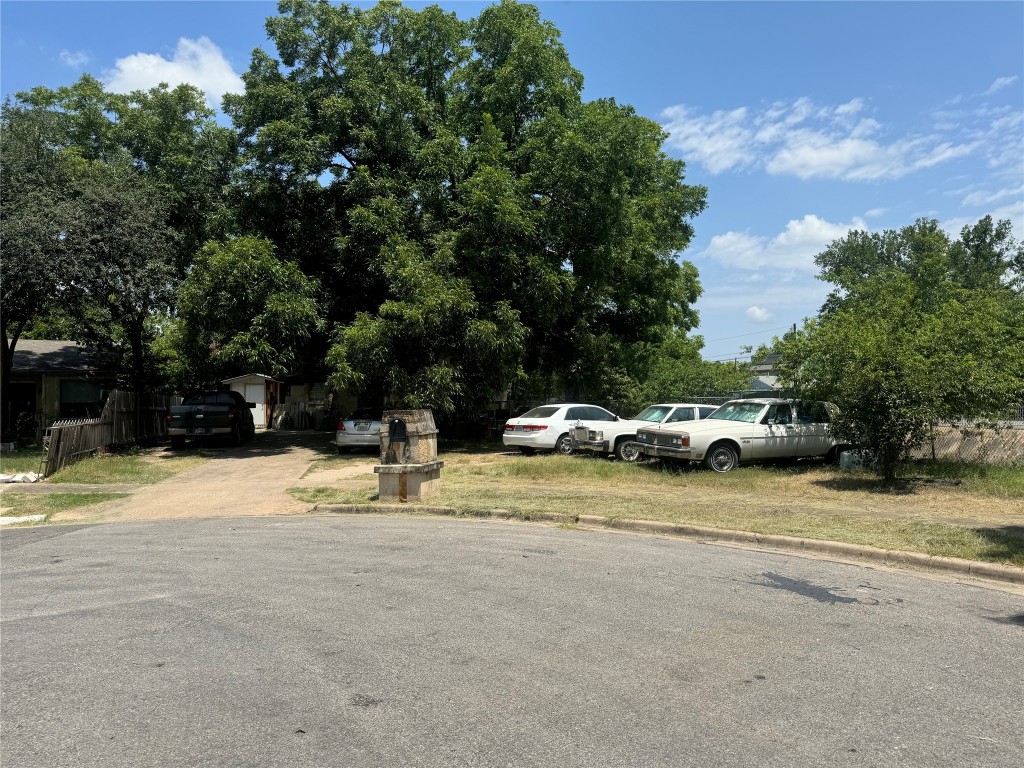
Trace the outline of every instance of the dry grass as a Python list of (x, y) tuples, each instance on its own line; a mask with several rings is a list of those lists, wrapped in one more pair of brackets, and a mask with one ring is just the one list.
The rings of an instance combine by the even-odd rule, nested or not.
[[(526, 457), (496, 451), (443, 453), (442, 491), (427, 502), (453, 507), (467, 514), (501, 511), (528, 518), (542, 512), (573, 517), (580, 514), (686, 523), (719, 528), (832, 540), (937, 555), (1004, 562), (1024, 566), (1024, 470), (977, 471), (957, 478), (927, 477), (888, 486), (868, 475), (844, 473), (817, 464), (790, 468), (749, 467), (722, 476), (701, 470), (683, 471), (655, 463), (632, 465), (594, 458), (541, 455)], [(320, 503), (372, 503), (376, 498), (376, 477), (353, 473), (328, 487), (311, 478), (308, 487), (293, 491), (302, 500)]]

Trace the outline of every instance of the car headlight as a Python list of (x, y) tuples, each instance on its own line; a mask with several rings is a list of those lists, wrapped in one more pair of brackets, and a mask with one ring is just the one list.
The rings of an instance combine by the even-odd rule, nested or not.
[(596, 441), (602, 441), (603, 439), (603, 431), (595, 431), (591, 434), (593, 434), (593, 439)]

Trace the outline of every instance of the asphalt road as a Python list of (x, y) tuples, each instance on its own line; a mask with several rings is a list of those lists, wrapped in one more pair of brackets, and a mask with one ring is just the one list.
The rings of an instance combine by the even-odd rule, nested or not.
[(30, 528), (0, 533), (0, 763), (5, 768), (117, 766), (548, 766), (1014, 766), (1024, 765), (1024, 595), (861, 567), (643, 536), (457, 520), (360, 517), (262, 517)]

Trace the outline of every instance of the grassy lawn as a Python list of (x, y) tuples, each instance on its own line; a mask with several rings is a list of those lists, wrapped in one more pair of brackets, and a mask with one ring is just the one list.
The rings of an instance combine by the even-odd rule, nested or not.
[(4, 508), (4, 515), (11, 516), (45, 515), (48, 521), (51, 515), (69, 510), (92, 505), (123, 497), (127, 494), (107, 493), (51, 493), (44, 494), (13, 493), (5, 494), (0, 502), (0, 506)]
[[(445, 461), (441, 492), (424, 503), (452, 507), (469, 515), (497, 511), (528, 518), (542, 512), (573, 517), (582, 513), (613, 518), (654, 520), (871, 545), (882, 548), (1024, 565), (1024, 470), (923, 464), (909, 466), (905, 480), (890, 486), (868, 474), (846, 473), (820, 465), (800, 465), (791, 468), (745, 467), (724, 476), (701, 470), (682, 470), (657, 463), (629, 464), (588, 457), (545, 455), (523, 457), (498, 450), (448, 450), (438, 457)], [(375, 503), (377, 483), (372, 471), (338, 476), (337, 482), (293, 489), (294, 496), (315, 503)], [(329, 461), (333, 469), (374, 462), (373, 456), (343, 456)]]
[(12, 451), (0, 451), (0, 474), (14, 474), (28, 472), (39, 472), (43, 456), (41, 447), (31, 449), (23, 449)]
[(49, 478), (49, 482), (57, 484), (154, 484), (206, 462), (210, 458), (200, 452), (186, 455), (176, 455), (164, 450), (137, 450), (126, 454), (114, 454), (91, 456), (61, 470)]

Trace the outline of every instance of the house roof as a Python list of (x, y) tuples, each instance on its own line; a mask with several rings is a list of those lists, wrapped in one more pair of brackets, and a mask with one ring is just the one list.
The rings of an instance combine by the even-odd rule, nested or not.
[(222, 380), (222, 384), (227, 384), (244, 379), (251, 378), (257, 378), (278, 383), (283, 383), (278, 380), (268, 375), (256, 373), (250, 373), (248, 374), (242, 375)]
[(768, 391), (781, 389), (781, 385), (778, 380), (778, 377), (769, 375), (756, 376), (751, 382), (750, 387), (751, 391)]
[(73, 373), (84, 374), (112, 370), (112, 365), (96, 349), (80, 345), (74, 341), (64, 340), (43, 340), (21, 339), (17, 342), (12, 361), (12, 373), (57, 374)]

